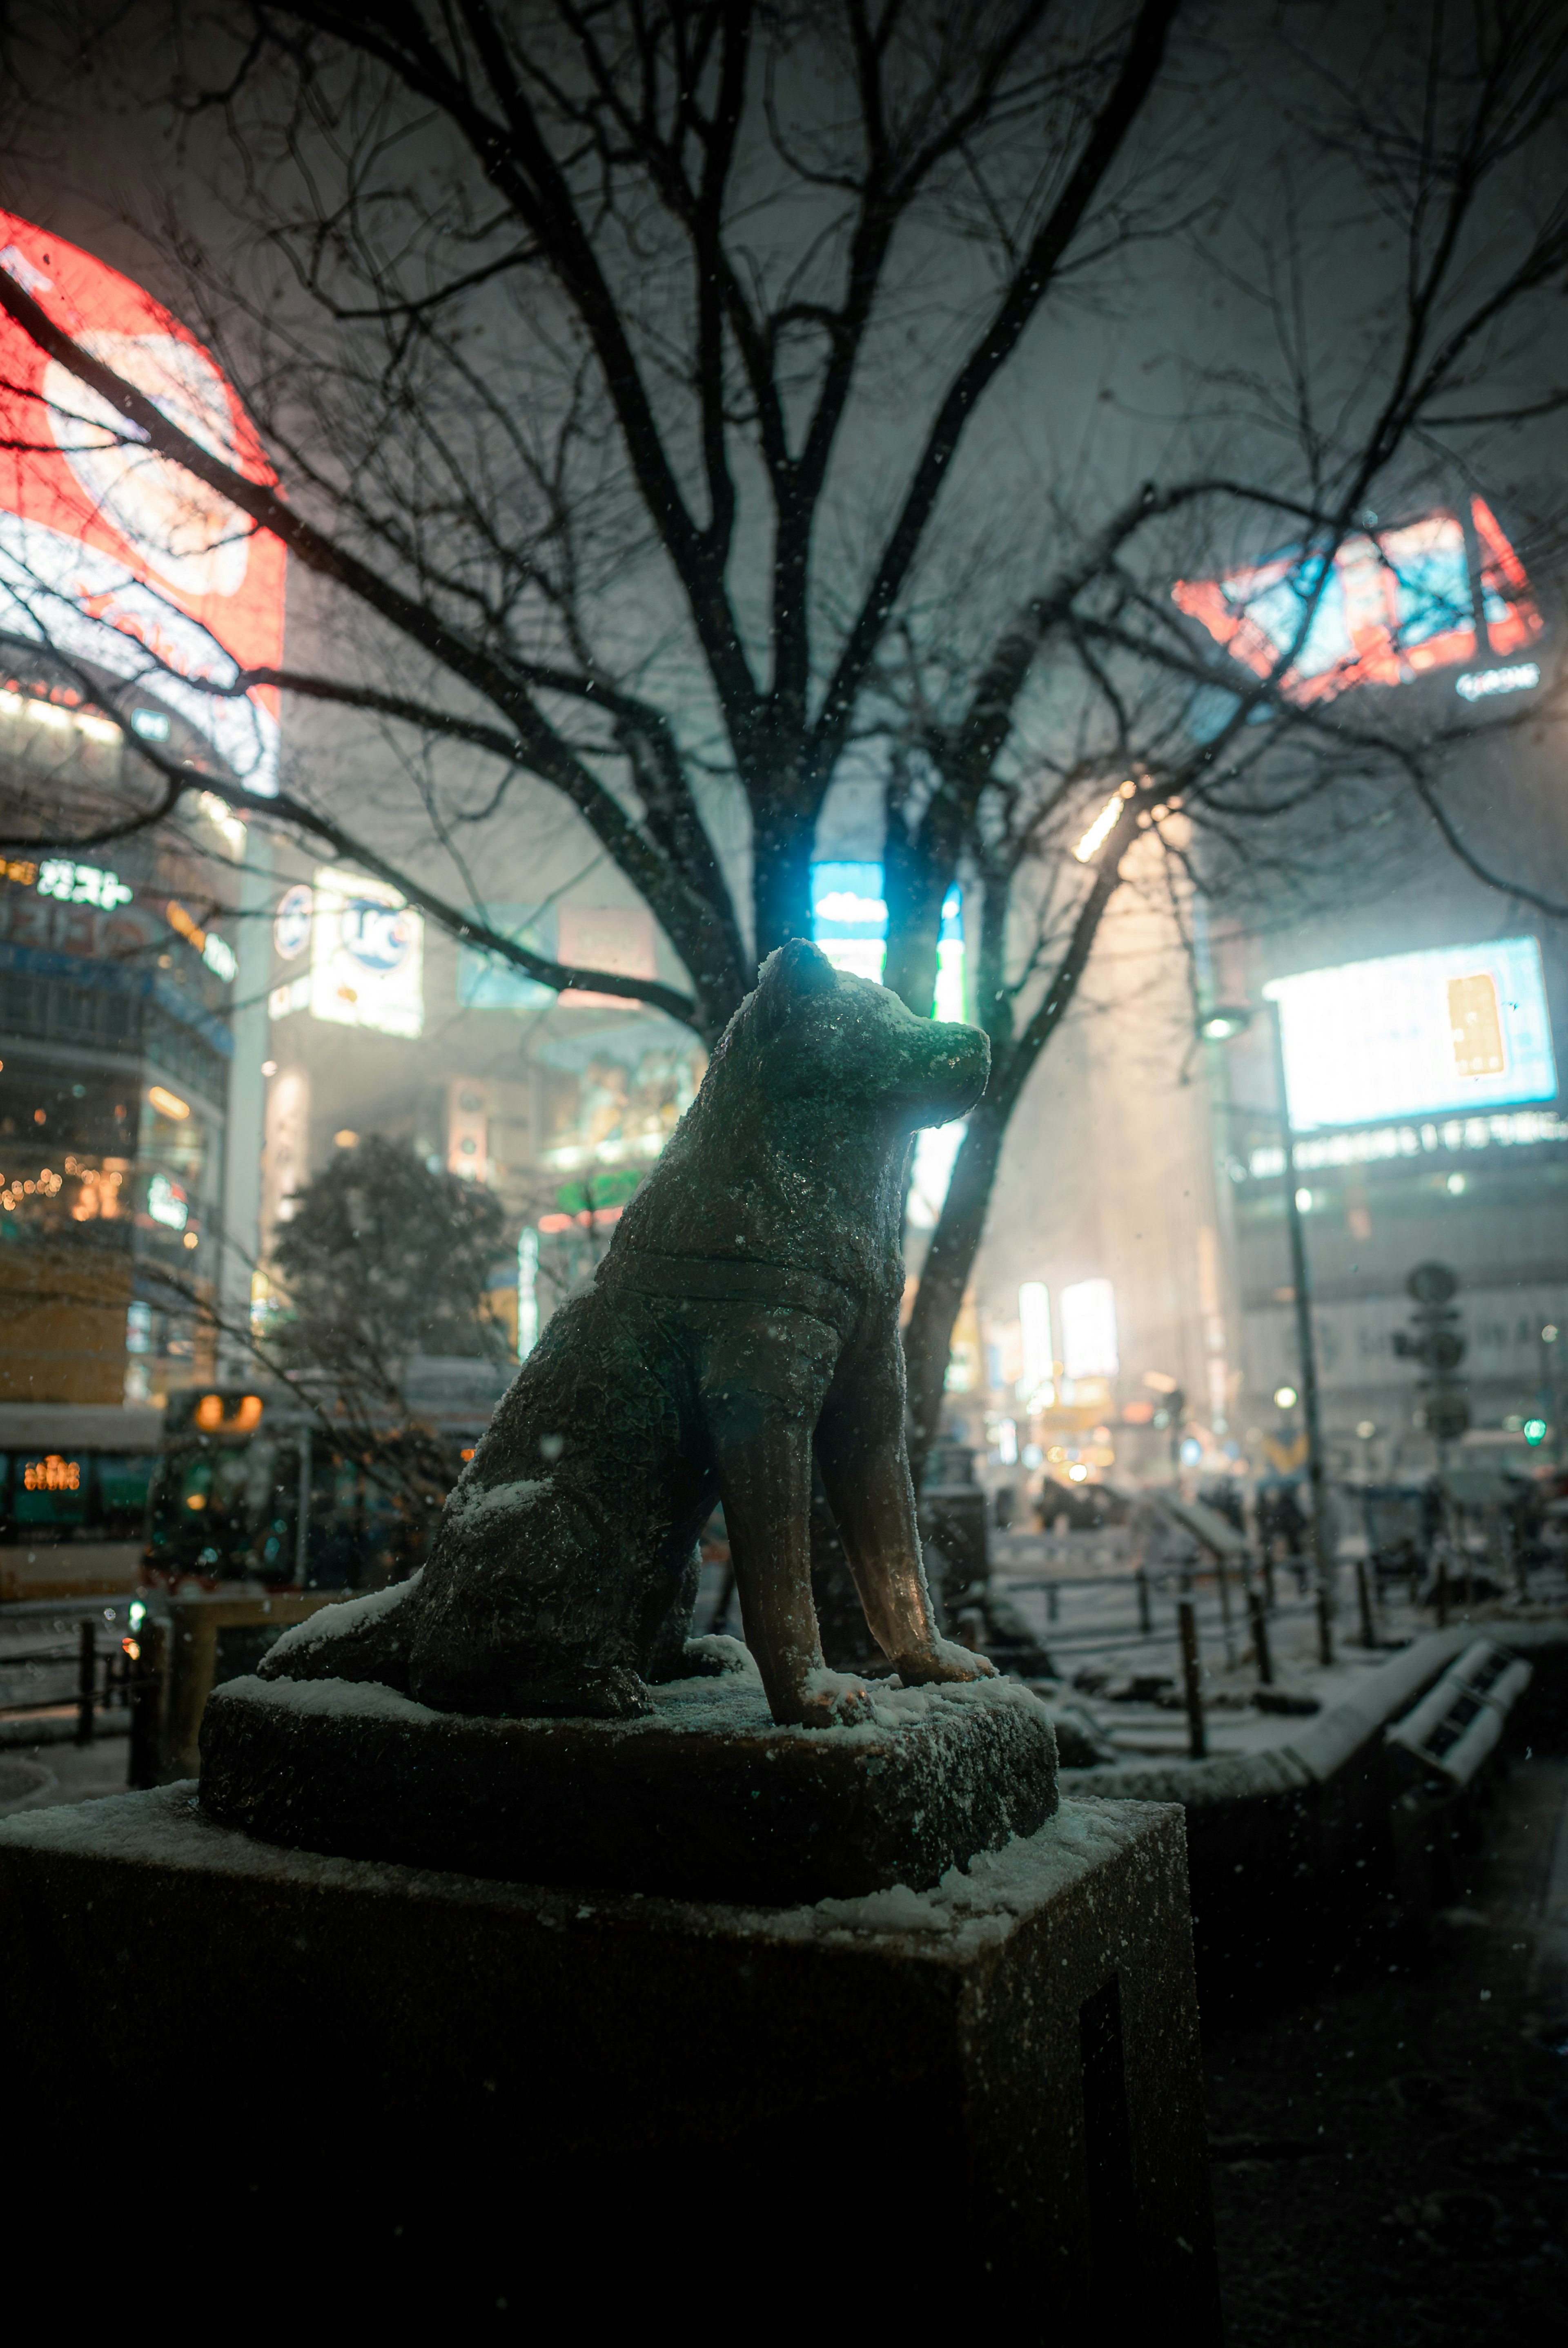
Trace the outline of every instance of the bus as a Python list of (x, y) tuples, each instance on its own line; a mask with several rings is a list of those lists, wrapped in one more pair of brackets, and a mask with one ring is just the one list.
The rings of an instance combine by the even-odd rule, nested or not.
[(107, 1406), (0, 1403), (0, 1602), (119, 1594), (135, 1589), (138, 1578), (149, 1494), (164, 1445), (164, 1415), (155, 1409)]
[(424, 1561), (446, 1497), (487, 1423), (495, 1395), (424, 1416), (429, 1434), (392, 1431), (371, 1439), (333, 1427), (333, 1413), (284, 1386), (256, 1381), (195, 1387), (169, 1398), (159, 1456), (149, 1491), (142, 1581), (166, 1594), (241, 1586), (266, 1592), (351, 1591), (379, 1588), (405, 1578)]
[(208, 1694), (220, 1681), (252, 1672), (280, 1634), (325, 1603), (402, 1581), (425, 1562), (446, 1495), (479, 1441), (506, 1372), (461, 1362), (445, 1380), (415, 1387), (421, 1425), (367, 1437), (335, 1426), (333, 1406), (270, 1381), (213, 1382), (170, 1397), (149, 1495), (139, 1589), (128, 1610), (125, 1652), (131, 1672), (129, 1783), (147, 1787), (199, 1775), (200, 1723)]

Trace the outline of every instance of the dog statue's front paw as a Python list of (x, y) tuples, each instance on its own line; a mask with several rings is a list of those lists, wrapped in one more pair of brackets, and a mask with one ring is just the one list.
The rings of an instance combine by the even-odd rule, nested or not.
[(817, 1729), (853, 1725), (874, 1717), (872, 1698), (863, 1684), (852, 1676), (820, 1666), (807, 1673), (797, 1698), (798, 1709), (794, 1715), (799, 1725)]
[(898, 1676), (905, 1686), (946, 1683), (971, 1682), (996, 1675), (996, 1666), (983, 1654), (938, 1636), (926, 1648), (900, 1654), (893, 1659)]

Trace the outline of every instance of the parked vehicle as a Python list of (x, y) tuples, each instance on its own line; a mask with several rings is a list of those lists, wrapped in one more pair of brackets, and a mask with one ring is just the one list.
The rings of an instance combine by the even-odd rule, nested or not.
[(446, 1493), (478, 1441), (494, 1399), (451, 1382), (417, 1426), (367, 1435), (333, 1429), (331, 1404), (318, 1406), (289, 1387), (259, 1382), (197, 1387), (170, 1399), (149, 1499), (140, 1594), (132, 1606), (126, 1650), (134, 1670), (130, 1783), (146, 1787), (196, 1775), (200, 1720), (212, 1684), (252, 1671), (282, 1632), (323, 1604), (400, 1581), (424, 1562)]
[(256, 1383), (193, 1388), (169, 1400), (163, 1445), (149, 1496), (143, 1581), (170, 1592), (244, 1584), (268, 1591), (359, 1591), (400, 1580), (422, 1563), (447, 1491), (472, 1453), (489, 1415), (468, 1405), (436, 1424), (374, 1435), (333, 1429), (331, 1407), (317, 1408), (288, 1387)]
[(0, 1404), (0, 1544), (138, 1541), (142, 1534), (149, 1488), (165, 1437), (161, 1415), (154, 1410), (75, 1405)]

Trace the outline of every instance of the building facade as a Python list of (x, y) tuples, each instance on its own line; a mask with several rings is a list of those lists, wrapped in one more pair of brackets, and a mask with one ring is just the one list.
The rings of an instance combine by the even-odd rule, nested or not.
[[(234, 1087), (256, 1074), (236, 1066), (233, 1028), (235, 828), (215, 798), (177, 829), (168, 825), (73, 853), (7, 854), (0, 884), (0, 1395), (14, 1402), (142, 1404), (210, 1371), (211, 1316), (223, 1241), (226, 1138)], [(91, 833), (94, 809), (123, 808), (157, 778), (138, 782), (137, 718), (180, 754), (211, 756), (180, 738), (179, 719), (144, 695), (125, 726), (84, 695), (82, 668), (15, 642), (0, 644), (0, 801), (12, 836), (36, 830), (52, 809), (66, 814), (61, 829)]]

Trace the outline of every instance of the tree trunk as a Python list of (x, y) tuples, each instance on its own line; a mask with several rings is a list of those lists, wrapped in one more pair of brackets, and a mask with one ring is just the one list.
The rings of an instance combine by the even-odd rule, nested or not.
[(884, 893), (887, 907), (887, 952), (883, 981), (917, 1016), (929, 1017), (934, 1008), (942, 907), (953, 880), (952, 863), (938, 863), (908, 838), (897, 819), (889, 819), (885, 836)]
[(1013, 1096), (1004, 1105), (988, 1095), (972, 1114), (955, 1162), (948, 1189), (923, 1267), (915, 1305), (904, 1336), (912, 1433), (912, 1467), (918, 1488), (920, 1468), (938, 1433), (952, 1334), (981, 1241)]
[[(1106, 856), (1075, 919), (1070, 942), (1045, 995), (1015, 1043), (1010, 1042), (1011, 1004), (998, 983), (989, 998), (995, 1017), (992, 1068), (985, 1097), (971, 1115), (922, 1272), (916, 1303), (904, 1335), (911, 1429), (911, 1470), (918, 1491), (927, 1450), (938, 1434), (952, 1334), (976, 1262), (1009, 1122), (1034, 1066), (1071, 1006), (1107, 905), (1120, 884), (1122, 858)], [(983, 941), (994, 959), (1001, 937), (999, 903), (988, 890), (988, 911), (996, 917), (985, 923)]]
[(811, 938), (810, 868), (817, 809), (803, 809), (794, 803), (793, 777), (764, 778), (749, 791), (753, 812), (753, 891), (757, 963), (791, 938)]

